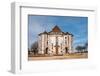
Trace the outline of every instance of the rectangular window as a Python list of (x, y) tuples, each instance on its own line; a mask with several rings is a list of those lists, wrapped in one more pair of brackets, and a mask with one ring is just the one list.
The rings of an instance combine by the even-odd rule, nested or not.
[(53, 42), (52, 44), (52, 50), (53, 48)]
[(67, 37), (65, 37), (65, 44), (67, 44)]
[(62, 48), (62, 42), (61, 44), (61, 50)]

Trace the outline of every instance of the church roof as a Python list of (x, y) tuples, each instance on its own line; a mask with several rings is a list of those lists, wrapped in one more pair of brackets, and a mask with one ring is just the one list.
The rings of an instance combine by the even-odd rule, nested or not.
[(52, 32), (61, 32), (61, 29), (56, 25), (52, 30)]
[(44, 34), (48, 34), (48, 32), (46, 31), (43, 32), (38, 35)]
[(44, 31), (43, 34), (48, 34), (48, 32), (46, 31)]
[(65, 35), (72, 35), (72, 36), (74, 35), (68, 32), (66, 32)]
[(56, 32), (60, 33), (60, 32), (65, 35), (72, 35), (72, 36), (74, 35), (68, 32), (65, 32), (61, 31), (61, 30), (57, 25), (52, 29), (53, 30), (49, 32), (45, 31), (39, 34), (39, 35), (44, 34), (50, 34), (54, 32), (55, 33)]
[(66, 36), (68, 34), (69, 36), (70, 33), (69, 32), (65, 32)]

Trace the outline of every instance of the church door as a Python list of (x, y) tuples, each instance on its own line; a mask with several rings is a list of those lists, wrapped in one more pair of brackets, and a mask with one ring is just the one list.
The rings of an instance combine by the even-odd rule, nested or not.
[(46, 54), (48, 54), (48, 48), (47, 46), (45, 53)]
[(66, 46), (65, 49), (66, 53), (68, 53), (68, 48)]

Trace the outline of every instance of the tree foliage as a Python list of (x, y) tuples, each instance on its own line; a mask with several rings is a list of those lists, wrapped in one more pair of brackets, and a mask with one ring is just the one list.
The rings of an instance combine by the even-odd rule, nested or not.
[(77, 46), (76, 49), (78, 52), (82, 52), (83, 48), (83, 46)]
[(85, 43), (84, 46), (82, 46), (80, 45), (75, 48), (78, 52), (86, 52), (88, 47), (88, 43)]
[(35, 42), (31, 45), (31, 51), (35, 54), (39, 53), (38, 52), (38, 42), (37, 41)]

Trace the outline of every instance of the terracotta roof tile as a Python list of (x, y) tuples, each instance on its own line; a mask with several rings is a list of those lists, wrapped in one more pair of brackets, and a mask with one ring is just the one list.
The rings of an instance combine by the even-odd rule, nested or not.
[(52, 30), (52, 32), (61, 32), (61, 29), (56, 25)]

